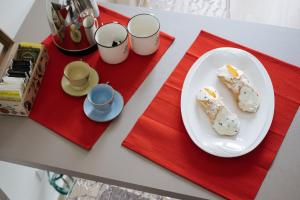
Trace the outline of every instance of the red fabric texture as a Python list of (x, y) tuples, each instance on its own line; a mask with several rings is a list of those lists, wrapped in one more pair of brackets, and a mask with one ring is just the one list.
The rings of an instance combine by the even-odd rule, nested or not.
[[(50, 36), (43, 41), (48, 50), (49, 60), (43, 80), (36, 98), (34, 106), (30, 114), (30, 118), (36, 121), (69, 140), (86, 149), (91, 149), (94, 144), (108, 126), (110, 122), (102, 123), (97, 123), (92, 121), (86, 117), (83, 111), (83, 102), (86, 97), (72, 97), (64, 93), (61, 87), (61, 80), (64, 68), (69, 62), (76, 60), (82, 59), (99, 72), (100, 82), (110, 82), (113, 87), (122, 94), (125, 104), (141, 84), (173, 42), (175, 38), (165, 33), (161, 32), (161, 37), (159, 50), (154, 54), (147, 56), (140, 56), (130, 51), (128, 58), (123, 63), (116, 65), (110, 65), (103, 62), (100, 57), (98, 50), (88, 55), (79, 58), (75, 57), (67, 56), (60, 52), (53, 43)], [(101, 18), (102, 23), (116, 21), (127, 26), (128, 18), (120, 14), (106, 8), (100, 6)]]
[[(127, 137), (123, 142), (124, 146), (140, 154), (177, 174), (186, 178), (195, 183), (228, 199), (254, 199), (275, 157), (298, 108), (300, 103), (300, 69), (297, 67), (251, 49), (202, 31), (192, 45), (178, 65), (164, 84), (149, 106), (137, 122)], [(195, 61), (206, 52), (219, 47), (234, 47), (243, 49), (255, 55), (263, 64), (271, 77), (275, 92), (275, 112), (271, 127), (266, 137), (260, 145), (253, 151), (243, 156), (235, 158), (224, 158), (216, 157), (206, 153), (196, 146), (189, 137), (183, 124), (181, 116), (180, 105), (181, 90), (186, 74)]]

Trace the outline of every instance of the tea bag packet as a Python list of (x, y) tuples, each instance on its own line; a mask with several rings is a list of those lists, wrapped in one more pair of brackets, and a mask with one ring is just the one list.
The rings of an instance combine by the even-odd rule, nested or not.
[(24, 42), (20, 43), (17, 52), (16, 57), (12, 60), (9, 68), (6, 72), (7, 77), (26, 78), (30, 78), (31, 75), (33, 70), (33, 65), (36, 61), (38, 57), (40, 50), (42, 46), (40, 44)]
[(0, 29), (0, 43), (3, 47), (4, 51), (1, 51), (0, 66), (0, 114), (6, 115), (25, 116), (29, 116), (33, 103), (40, 85), (38, 83), (42, 80), (48, 59), (48, 55), (46, 47), (42, 44), (38, 43), (24, 42), (16, 42)]
[(23, 42), (19, 44), (17, 52), (15, 58), (11, 60), (10, 64), (6, 71), (5, 75), (1, 78), (0, 87), (0, 100), (13, 101), (21, 101), (24, 90), (29, 79), (32, 73), (34, 64), (36, 62), (42, 46), (41, 44)]
[(7, 71), (7, 75), (8, 77), (12, 77), (25, 78), (30, 77), (30, 76), (29, 72), (16, 71), (11, 69), (8, 69)]
[(13, 59), (12, 61), (11, 68), (14, 70), (21, 71), (23, 70), (24, 72), (24, 70), (28, 71), (32, 69), (32, 64), (31, 60), (21, 60)]
[(2, 82), (0, 84), (0, 98), (1, 100), (16, 101), (21, 101), (23, 92), (25, 87), (25, 78), (18, 78), (5, 76), (5, 77), (2, 78)]
[(2, 78), (2, 83), (9, 84), (15, 84), (19, 85), (24, 84), (24, 83), (26, 79), (24, 78), (17, 78), (5, 76)]
[(12, 63), (7, 71), (7, 74), (11, 77), (19, 77), (23, 78), (30, 77), (32, 73), (32, 66), (33, 66), (31, 61), (29, 60), (20, 60), (14, 59), (13, 58)]
[(42, 47), (42, 45), (41, 44), (33, 43), (23, 42), (19, 44), (19, 47), (17, 51), (17, 55), (16, 58), (17, 60), (30, 61), (34, 64), (35, 63), (37, 59), (39, 54)]

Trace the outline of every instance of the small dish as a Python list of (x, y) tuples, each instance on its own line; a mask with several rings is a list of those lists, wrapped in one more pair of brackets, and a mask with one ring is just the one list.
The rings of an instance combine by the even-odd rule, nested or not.
[(96, 70), (92, 68), (90, 68), (90, 76), (88, 82), (88, 84), (86, 88), (82, 90), (77, 90), (75, 89), (71, 86), (69, 81), (63, 76), (61, 80), (61, 86), (65, 93), (72, 96), (78, 97), (86, 95), (92, 87), (93, 87), (99, 82), (99, 78), (98, 74)]
[(99, 111), (89, 102), (87, 98), (85, 99), (83, 107), (84, 111), (84, 112), (88, 118), (94, 121), (99, 122), (106, 122), (111, 120), (117, 117), (121, 112), (123, 108), (124, 104), (123, 98), (121, 94), (119, 92), (115, 91), (115, 94), (113, 102), (111, 106), (111, 110), (107, 113), (103, 113)]

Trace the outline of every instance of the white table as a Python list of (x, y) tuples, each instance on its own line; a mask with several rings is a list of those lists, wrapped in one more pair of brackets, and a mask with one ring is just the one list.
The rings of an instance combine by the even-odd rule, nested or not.
[[(300, 30), (290, 29), (264, 25), (219, 19), (186, 14), (182, 14), (153, 10), (161, 21), (162, 30), (176, 37), (175, 42), (162, 58), (156, 67), (150, 74), (124, 108), (122, 115), (114, 121), (96, 143), (92, 150), (87, 151), (68, 141), (28, 118), (0, 116), (0, 160), (11, 162), (72, 175), (103, 182), (142, 190), (184, 199), (198, 199), (202, 198), (215, 199), (221, 198), (216, 195), (155, 164), (139, 155), (121, 146), (122, 142), (171, 72), (180, 60), (201, 29), (205, 29), (210, 32), (248, 46), (293, 64), (300, 66)], [(299, 171), (300, 165), (300, 123), (300, 114), (299, 110), (290, 128), (282, 146), (258, 194), (256, 199), (300, 199), (300, 175)], [(44, 1), (36, 1), (16, 36), (17, 41), (40, 41), (50, 33), (45, 14)], [(139, 12), (150, 12), (149, 10), (117, 5), (105, 4), (109, 7), (129, 16)]]

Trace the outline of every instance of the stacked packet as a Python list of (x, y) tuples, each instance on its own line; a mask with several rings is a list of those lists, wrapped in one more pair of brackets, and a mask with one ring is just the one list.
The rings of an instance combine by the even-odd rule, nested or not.
[(0, 100), (15, 101), (21, 101), (23, 92), (27, 82), (28, 82), (30, 76), (32, 71), (32, 66), (33, 66), (31, 61), (23, 60), (19, 60), (13, 59), (11, 64), (2, 78), (0, 84)]

